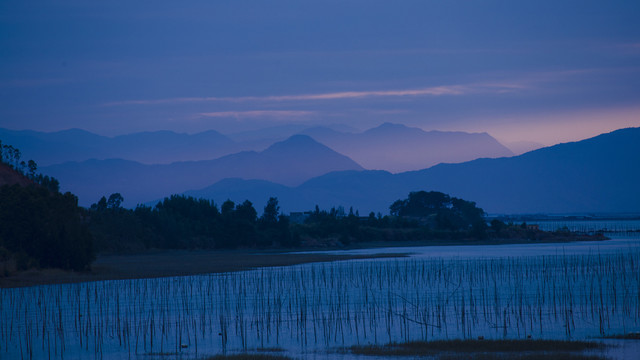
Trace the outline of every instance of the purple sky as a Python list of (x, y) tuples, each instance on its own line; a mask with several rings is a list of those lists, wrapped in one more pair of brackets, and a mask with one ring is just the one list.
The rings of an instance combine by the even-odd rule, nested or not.
[(226, 133), (287, 124), (319, 125), (340, 124), (362, 130), (389, 121), (430, 130), (486, 131), (502, 141), (534, 141), (546, 144), (580, 139), (617, 128), (640, 125), (640, 1), (298, 1), (79, 1), (3, 1), (0, 9), (0, 127), (47, 131), (80, 128), (106, 135), (165, 129), (190, 133), (213, 129)]

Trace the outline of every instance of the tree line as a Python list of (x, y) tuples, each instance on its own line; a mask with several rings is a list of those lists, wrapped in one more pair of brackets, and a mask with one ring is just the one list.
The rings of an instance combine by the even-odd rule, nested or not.
[[(413, 240), (433, 238), (445, 238), (484, 237), (486, 228), (483, 218), (484, 212), (473, 203), (450, 197), (443, 193), (421, 191), (410, 194), (408, 199), (395, 202), (391, 207), (391, 215), (371, 214), (363, 218), (351, 208), (347, 214), (342, 207), (327, 210), (315, 209), (304, 214), (303, 221), (293, 223), (290, 217), (281, 213), (277, 197), (269, 198), (260, 217), (250, 200), (238, 203), (228, 200), (217, 206), (213, 201), (180, 195), (173, 195), (161, 201), (154, 207), (139, 205), (134, 210), (121, 207), (123, 197), (118, 193), (102, 198), (88, 209), (88, 223), (98, 250), (119, 252), (140, 251), (151, 248), (170, 249), (293, 248), (303, 246), (340, 246), (355, 242)], [(419, 201), (430, 209), (417, 211)], [(431, 198), (439, 200), (432, 203)]]
[(229, 249), (241, 247), (249, 247), (292, 246), (289, 228), (289, 218), (279, 213), (278, 199), (270, 198), (260, 217), (249, 200), (237, 204), (230, 200), (226, 201), (219, 207), (210, 200), (200, 199), (178, 195), (173, 195), (161, 201), (154, 207), (139, 205), (134, 209), (128, 209), (121, 207), (122, 198), (121, 194), (112, 194), (108, 198), (104, 197), (88, 209), (89, 227), (94, 236), (97, 248), (101, 251), (138, 251), (152, 248), (167, 249)]

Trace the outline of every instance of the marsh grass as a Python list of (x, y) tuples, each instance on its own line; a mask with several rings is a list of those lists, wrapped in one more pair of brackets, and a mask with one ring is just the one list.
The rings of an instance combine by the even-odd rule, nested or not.
[(291, 357), (280, 355), (263, 354), (243, 353), (244, 354), (221, 355), (217, 355), (210, 357), (204, 359), (206, 360), (293, 360)]
[(604, 357), (596, 355), (585, 355), (580, 352), (606, 349), (606, 345), (597, 342), (581, 341), (541, 340), (438, 340), (434, 341), (415, 341), (404, 343), (396, 343), (378, 346), (374, 345), (362, 346), (353, 346), (349, 349), (351, 353), (359, 355), (382, 356), (432, 356), (438, 359), (524, 359), (539, 359), (542, 355), (546, 359), (600, 359)]
[[(431, 340), (430, 347), (440, 343), (432, 340), (486, 338), (479, 345), (491, 346), (493, 351), (511, 352), (515, 356), (526, 355), (496, 348), (495, 338), (502, 346), (513, 345), (508, 339), (583, 339), (636, 331), (640, 325), (640, 253), (636, 250), (613, 254), (565, 255), (487, 259), (382, 259), (374, 261), (339, 262), (203, 276), (100, 282), (0, 290), (0, 353), (15, 358), (78, 358), (174, 352), (196, 357), (200, 354), (248, 352), (257, 353), (260, 348), (323, 349), (361, 344), (406, 343), (419, 348), (422, 341)], [(545, 352), (543, 344), (558, 352), (563, 342), (545, 343), (538, 340), (525, 340), (516, 351)], [(473, 340), (455, 344), (456, 349), (473, 345)], [(523, 345), (541, 347), (523, 351)]]
[(449, 354), (435, 357), (439, 360), (537, 360), (541, 359), (550, 360), (604, 360), (610, 358), (600, 355), (595, 355), (579, 354), (563, 352), (557, 352), (551, 353), (548, 352), (544, 353), (532, 353), (524, 354), (502, 353), (486, 353), (464, 354)]

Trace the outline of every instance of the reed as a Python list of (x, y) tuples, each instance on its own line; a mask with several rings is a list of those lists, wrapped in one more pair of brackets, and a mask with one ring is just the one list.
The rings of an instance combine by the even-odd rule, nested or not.
[(54, 358), (111, 357), (115, 354), (179, 353), (188, 355), (238, 352), (256, 348), (321, 349), (361, 344), (404, 343), (416, 340), (477, 339), (498, 340), (537, 339), (573, 340), (640, 332), (640, 252), (636, 249), (626, 249), (614, 254), (563, 255), (485, 259), (386, 259), (333, 263), (321, 263), (224, 274), (72, 284), (1, 290), (0, 295), (0, 358)]

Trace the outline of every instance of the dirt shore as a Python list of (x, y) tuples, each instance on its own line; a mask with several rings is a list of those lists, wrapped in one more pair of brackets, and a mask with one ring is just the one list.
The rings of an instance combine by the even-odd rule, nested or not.
[(92, 265), (91, 270), (86, 272), (73, 272), (54, 269), (32, 270), (14, 273), (7, 277), (0, 277), (0, 288), (9, 288), (51, 284), (87, 282), (92, 281), (178, 276), (239, 271), (262, 267), (286, 266), (306, 263), (325, 262), (355, 259), (390, 257), (402, 257), (406, 254), (349, 255), (317, 254), (312, 253), (298, 254), (276, 253), (249, 251), (190, 251), (179, 250), (175, 251), (161, 251), (138, 254), (116, 255), (100, 255)]

